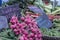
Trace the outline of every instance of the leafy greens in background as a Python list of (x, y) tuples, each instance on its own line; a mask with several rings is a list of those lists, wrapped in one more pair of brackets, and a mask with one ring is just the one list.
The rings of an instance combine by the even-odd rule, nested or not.
[(53, 23), (54, 25), (53, 24), (52, 28), (48, 29), (44, 28), (40, 28), (43, 34), (45, 35), (52, 36), (56, 36), (60, 37), (60, 21), (59, 23), (60, 19), (55, 19)]
[(17, 38), (12, 31), (13, 30), (7, 29), (6, 29), (1, 32), (0, 33), (0, 40), (17, 40)]
[[(60, 12), (60, 7), (56, 6), (57, 7), (53, 8), (50, 2), (48, 5), (44, 4), (42, 0), (35, 0), (34, 4), (37, 6), (40, 6), (38, 7), (43, 8), (44, 11), (49, 14), (49, 13), (54, 14), (60, 13), (59, 10)], [(53, 11), (53, 9), (54, 9), (54, 10)]]

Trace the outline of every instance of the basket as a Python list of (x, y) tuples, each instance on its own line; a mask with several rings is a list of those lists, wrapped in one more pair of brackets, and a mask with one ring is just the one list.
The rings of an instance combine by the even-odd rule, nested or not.
[(43, 36), (43, 38), (42, 36), (43, 40), (60, 40), (60, 37), (48, 36)]

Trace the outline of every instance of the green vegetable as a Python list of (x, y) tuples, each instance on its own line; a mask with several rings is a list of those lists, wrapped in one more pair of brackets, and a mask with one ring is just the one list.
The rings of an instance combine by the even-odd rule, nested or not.
[(55, 19), (53, 22), (54, 25), (53, 25), (51, 29), (44, 28), (40, 28), (41, 32), (42, 30), (43, 35), (52, 36), (60, 37), (60, 31), (57, 30), (60, 30), (60, 23), (59, 19)]
[(17, 40), (17, 38), (14, 34), (11, 29), (6, 29), (2, 32), (0, 32), (0, 39), (3, 40)]

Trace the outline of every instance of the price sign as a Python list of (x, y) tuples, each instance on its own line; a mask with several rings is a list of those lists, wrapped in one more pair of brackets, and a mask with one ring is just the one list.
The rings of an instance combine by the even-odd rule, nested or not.
[(19, 8), (19, 4), (14, 4), (16, 5), (11, 5), (7, 7), (1, 8), (0, 9), (0, 14), (1, 16), (5, 16), (9, 19), (10, 18), (14, 15), (19, 16), (21, 16), (20, 11), (21, 13), (21, 9)]
[(8, 24), (7, 19), (5, 16), (0, 16), (0, 29), (4, 28), (8, 28)]

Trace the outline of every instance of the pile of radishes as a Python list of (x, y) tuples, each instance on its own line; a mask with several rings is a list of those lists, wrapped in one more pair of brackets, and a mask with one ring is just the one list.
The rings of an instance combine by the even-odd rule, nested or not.
[(36, 21), (35, 23), (35, 18), (34, 20), (31, 16), (27, 15), (25, 16), (20, 18), (21, 22), (19, 22), (17, 17), (15, 16), (12, 17), (10, 21), (11, 23), (10, 29), (11, 28), (17, 36), (18, 34), (19, 36), (19, 40), (42, 40), (42, 35), (40, 29), (38, 27)]

